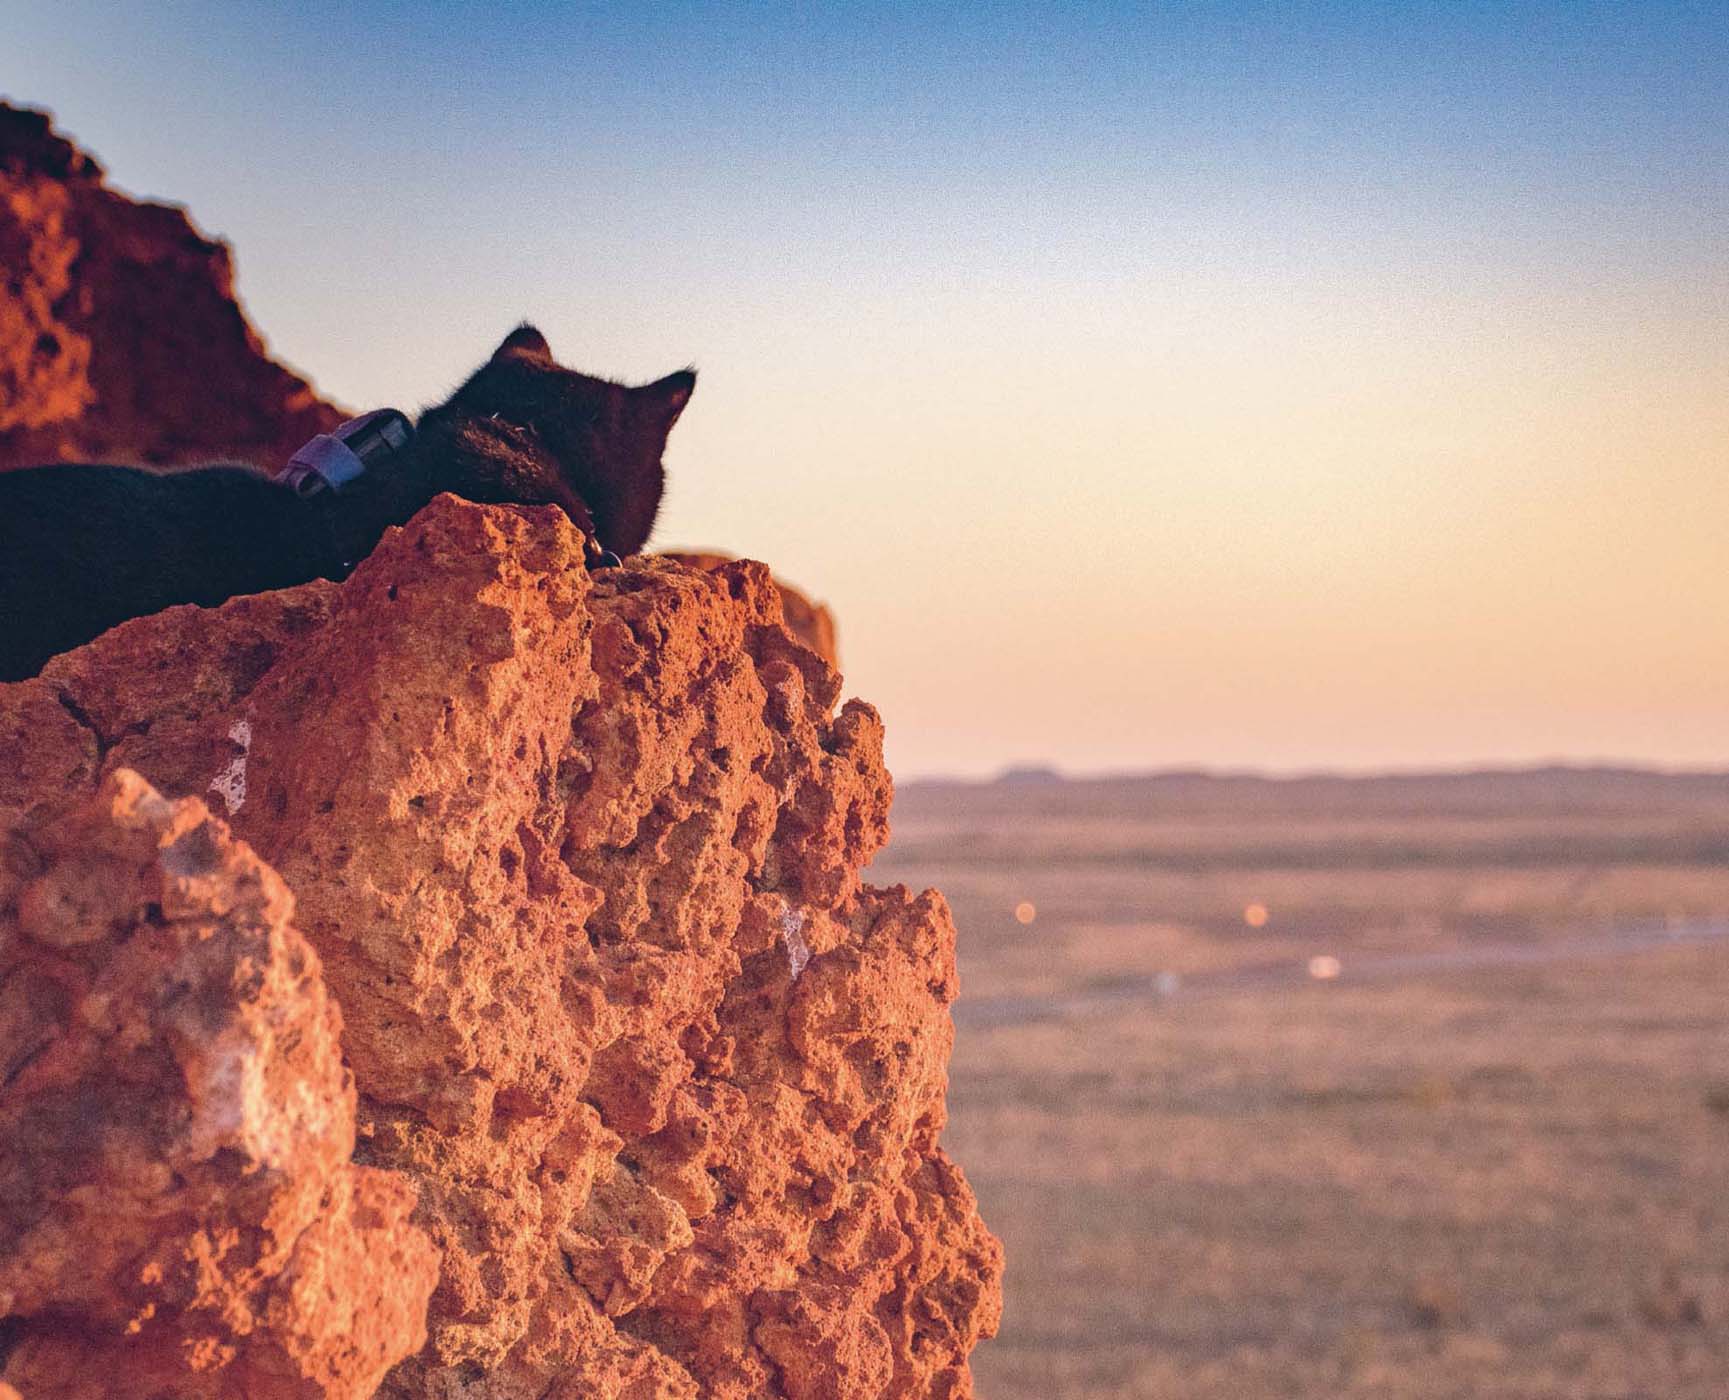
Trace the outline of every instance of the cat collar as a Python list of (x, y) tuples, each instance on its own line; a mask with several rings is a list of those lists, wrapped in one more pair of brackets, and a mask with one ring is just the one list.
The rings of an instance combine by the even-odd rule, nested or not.
[(396, 409), (379, 409), (345, 421), (330, 433), (313, 436), (272, 478), (303, 498), (328, 490), (337, 492), (382, 460), (405, 447), (414, 432), (406, 416)]

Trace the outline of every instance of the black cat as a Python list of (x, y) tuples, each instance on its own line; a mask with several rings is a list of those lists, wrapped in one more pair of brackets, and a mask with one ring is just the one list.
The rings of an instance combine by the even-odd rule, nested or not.
[(111, 466), (55, 465), (0, 473), (0, 682), (33, 677), (50, 657), (82, 644), (123, 621), (186, 602), (212, 607), (234, 596), (347, 575), (391, 525), (402, 524), (441, 491), (482, 502), (559, 505), (600, 549), (624, 556), (639, 551), (651, 531), (664, 489), (663, 453), (668, 436), (694, 389), (695, 372), (684, 370), (635, 389), (577, 373), (556, 363), (541, 332), (523, 324), (447, 402), (424, 412), (412, 440), (334, 491), (308, 477), (274, 479), (248, 467), (218, 466), (170, 472)]

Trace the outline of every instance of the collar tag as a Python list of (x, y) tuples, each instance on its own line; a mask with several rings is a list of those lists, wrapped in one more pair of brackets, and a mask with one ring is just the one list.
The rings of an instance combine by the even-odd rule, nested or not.
[(318, 434), (298, 449), (287, 464), (272, 477), (301, 497), (313, 496), (325, 490), (338, 491), (407, 444), (413, 433), (406, 416), (394, 409), (380, 409), (346, 421), (329, 434)]

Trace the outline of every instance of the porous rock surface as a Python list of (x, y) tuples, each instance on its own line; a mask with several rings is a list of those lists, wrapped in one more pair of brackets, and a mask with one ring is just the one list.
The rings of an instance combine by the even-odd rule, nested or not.
[[(62, 1168), (31, 1182), (10, 1164), (0, 1199), (0, 1260), (48, 1240), (0, 1282), (0, 1377), (31, 1398), (77, 1370), (98, 1395), (146, 1393), (116, 1376), (116, 1355), (181, 1365), (173, 1395), (365, 1394), (368, 1367), (400, 1357), (377, 1393), (437, 1397), (966, 1396), (969, 1349), (997, 1323), (1001, 1260), (962, 1174), (939, 1147), (955, 980), (952, 925), (941, 895), (864, 886), (857, 872), (886, 838), (890, 789), (875, 711), (839, 698), (838, 676), (783, 628), (780, 596), (761, 564), (688, 565), (647, 557), (590, 577), (578, 536), (554, 508), (481, 507), (442, 496), (339, 585), (324, 583), (129, 622), (0, 694), (1, 821), (22, 871), (0, 888), (0, 937), (8, 972), (0, 1054), (26, 1066), (0, 1093), (0, 1123), (37, 1122), (30, 1160), (129, 1164), (99, 1204)], [(189, 1069), (212, 1055), (183, 1018), (207, 1014), (251, 1046), (256, 1080), (288, 1108)], [(326, 1244), (318, 1299), (288, 1240), (317, 1183)], [(103, 1267), (70, 1278), (52, 1250), (103, 1210)], [(353, 1162), (342, 1155), (349, 1100), (328, 1053), (338, 1008), (357, 1100)], [(91, 990), (123, 958), (154, 959), (119, 1011)], [(175, 1100), (124, 1091), (124, 1055)], [(438, 1273), (423, 1315), (407, 1316), (430, 1253)], [(139, 901), (186, 868), (196, 892)], [(91, 1107), (70, 1111), (64, 1085), (89, 1082)], [(317, 1119), (323, 1137), (254, 1126)], [(89, 861), (130, 872), (89, 882), (76, 872)], [(248, 1105), (225, 1116), (209, 1106), (226, 1090)], [(173, 855), (197, 831), (197, 862)], [(168, 1283), (140, 1283), (156, 1258)]]
[(302, 443), (344, 417), (299, 376), (272, 359), (235, 298), (232, 258), (228, 245), (202, 235), (178, 206), (136, 201), (109, 187), (99, 163), (53, 130), (46, 113), (0, 103), (0, 469), (62, 460), (171, 465), (227, 460), (278, 466)]
[(0, 1314), (26, 1322), (11, 1338), (6, 1372), (26, 1396), (93, 1397), (124, 1393), (370, 1396), (389, 1367), (424, 1344), (426, 1301), (437, 1279), (438, 1255), (424, 1232), (408, 1223), (416, 1192), (404, 1174), (354, 1165), (356, 1090), (341, 1058), (341, 1018), (320, 976), (318, 956), (291, 924), (292, 900), (281, 879), (215, 820), (197, 797), (168, 802), (133, 771), (118, 768), (70, 815), (6, 838), (0, 857), (0, 1267)]
[[(784, 626), (801, 642), (819, 655), (833, 669), (840, 670), (837, 629), (831, 609), (825, 604), (812, 600), (783, 580), (776, 578), (774, 583), (781, 596)], [(663, 557), (710, 571), (719, 570), (737, 561), (737, 556), (720, 552), (698, 552), (664, 551)]]

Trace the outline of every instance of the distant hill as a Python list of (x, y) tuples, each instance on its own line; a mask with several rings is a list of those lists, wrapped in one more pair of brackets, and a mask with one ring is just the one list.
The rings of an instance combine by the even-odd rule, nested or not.
[(1472, 815), (1557, 812), (1644, 813), (1675, 807), (1729, 810), (1729, 771), (1668, 771), (1631, 766), (1549, 765), (1542, 766), (1354, 775), (1325, 773), (1278, 776), (1251, 773), (1186, 770), (1067, 778), (1049, 767), (1018, 767), (987, 780), (927, 779), (897, 783), (896, 813), (903, 816), (961, 808), (980, 815), (1011, 810), (1044, 815), (1148, 817), (1211, 813), (1279, 813)]
[(994, 782), (1006, 785), (1060, 783), (1065, 781), (1064, 777), (1055, 767), (1040, 765), (1010, 766), (995, 778)]

